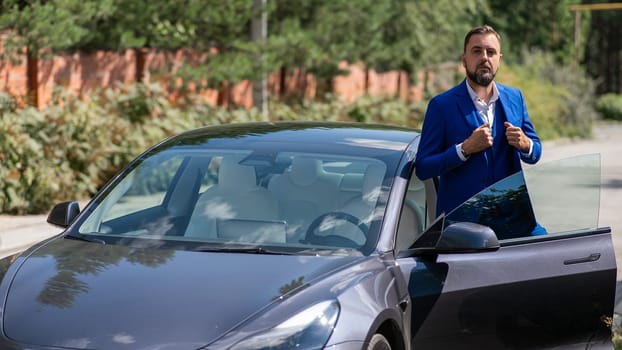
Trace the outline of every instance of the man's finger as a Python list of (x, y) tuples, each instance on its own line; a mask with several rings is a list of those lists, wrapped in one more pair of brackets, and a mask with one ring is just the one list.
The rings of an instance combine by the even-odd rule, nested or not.
[(490, 124), (488, 122), (478, 127), (478, 129), (488, 129), (490, 128)]

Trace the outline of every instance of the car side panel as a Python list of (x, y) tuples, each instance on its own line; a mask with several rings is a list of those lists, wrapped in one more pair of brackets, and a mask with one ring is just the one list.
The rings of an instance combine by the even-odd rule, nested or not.
[[(502, 246), (498, 251), (460, 254), (441, 254), (436, 257), (400, 259), (401, 268), (407, 276), (413, 307), (413, 349), (449, 349), (515, 348), (544, 349), (559, 346), (567, 347), (590, 344), (610, 344), (610, 331), (615, 291), (616, 265), (610, 230), (606, 229), (572, 237), (559, 237), (549, 240), (534, 241)], [(427, 276), (423, 284), (421, 276)], [(427, 292), (421, 292), (422, 286)]]

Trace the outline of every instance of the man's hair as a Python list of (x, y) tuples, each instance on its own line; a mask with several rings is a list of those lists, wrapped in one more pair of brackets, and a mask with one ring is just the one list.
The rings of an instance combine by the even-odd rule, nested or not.
[(500, 45), (501, 43), (501, 38), (498, 32), (495, 31), (491, 26), (487, 25), (483, 25), (474, 28), (469, 31), (466, 35), (464, 40), (464, 44), (463, 51), (466, 51), (466, 48), (471, 36), (475, 35), (490, 34), (494, 34), (497, 39)]

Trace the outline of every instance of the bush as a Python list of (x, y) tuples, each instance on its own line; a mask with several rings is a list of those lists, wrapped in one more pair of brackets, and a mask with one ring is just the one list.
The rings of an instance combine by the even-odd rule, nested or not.
[(618, 94), (609, 93), (601, 96), (596, 100), (595, 107), (596, 111), (600, 113), (604, 119), (618, 120), (622, 122), (622, 95)]
[[(108, 89), (80, 97), (58, 89), (53, 100), (57, 103), (42, 110), (31, 108), (18, 108), (9, 96), (0, 96), (0, 213), (24, 214), (46, 212), (54, 203), (71, 199), (80, 200), (88, 199), (118, 171), (147, 148), (172, 135), (201, 126), (243, 122), (291, 120), (322, 121), (352, 121), (400, 125), (417, 128), (421, 126), (427, 102), (409, 103), (398, 99), (365, 96), (352, 103), (345, 103), (330, 95), (322, 102), (305, 102), (289, 105), (272, 101), (269, 106), (269, 118), (264, 117), (254, 109), (216, 107), (191, 96), (173, 105), (160, 85), (138, 84)], [(589, 136), (596, 112), (591, 109), (593, 98), (593, 84), (581, 74), (567, 67), (558, 67), (547, 55), (532, 55), (525, 66), (503, 66), (498, 81), (522, 88), (533, 121), (540, 136), (544, 139), (566, 136)]]
[[(170, 136), (186, 130), (208, 125), (261, 121), (268, 119), (253, 109), (230, 109), (213, 106), (191, 97), (173, 106), (167, 98), (166, 93), (159, 85), (142, 85), (103, 90), (80, 98), (63, 90), (55, 91), (54, 104), (40, 111), (34, 108), (17, 109), (11, 108), (1, 109), (0, 118), (0, 184), (0, 213), (26, 214), (47, 212), (54, 203), (73, 199), (78, 200), (88, 199), (118, 171), (147, 148)], [(337, 99), (332, 98), (323, 103), (305, 103), (293, 106), (277, 103), (270, 103), (270, 120), (351, 121), (386, 123), (419, 126), (422, 118), (422, 104), (413, 105), (402, 101), (368, 97), (348, 106)]]
[(560, 137), (591, 137), (593, 121), (597, 119), (597, 112), (593, 109), (594, 93), (594, 83), (578, 68), (571, 66), (566, 66), (556, 63), (551, 55), (539, 53), (528, 53), (523, 56), (523, 65), (505, 65), (501, 67), (498, 81), (515, 86), (521, 89), (525, 98), (529, 113), (539, 135), (543, 139), (552, 139)]

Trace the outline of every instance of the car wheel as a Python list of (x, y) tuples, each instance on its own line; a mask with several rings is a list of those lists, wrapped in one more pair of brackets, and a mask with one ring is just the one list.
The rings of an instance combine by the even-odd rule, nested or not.
[(379, 334), (374, 334), (371, 339), (367, 348), (367, 350), (391, 350), (391, 346), (387, 340), (383, 335)]

